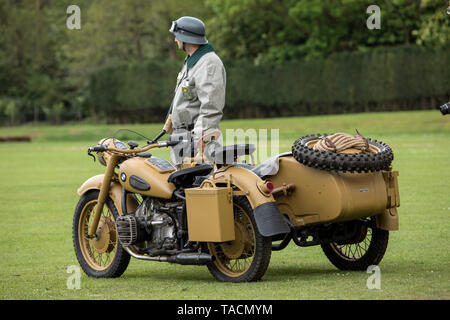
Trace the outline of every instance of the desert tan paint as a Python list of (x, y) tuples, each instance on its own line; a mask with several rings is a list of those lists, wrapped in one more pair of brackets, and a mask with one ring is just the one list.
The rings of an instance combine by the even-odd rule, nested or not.
[(232, 190), (229, 181), (218, 181), (206, 180), (197, 188), (193, 188), (185, 189), (186, 199), (187, 220), (189, 231), (189, 241), (195, 241), (220, 242), (235, 240), (235, 227), (233, 209), (233, 199)]
[[(234, 239), (234, 228), (229, 219), (232, 206), (230, 192), (246, 196), (253, 208), (268, 202), (276, 202), (278, 208), (282, 214), (287, 215), (294, 225), (303, 225), (319, 223), (345, 221), (377, 215), (377, 227), (388, 230), (398, 230), (398, 214), (396, 209), (399, 205), (399, 198), (397, 177), (399, 172), (387, 171), (368, 173), (351, 173), (333, 172), (315, 169), (300, 164), (291, 156), (279, 158), (280, 168), (278, 174), (267, 179), (274, 183), (275, 190), (285, 190), (278, 193), (275, 199), (272, 194), (263, 193), (260, 189), (264, 181), (251, 171), (240, 167), (224, 167), (219, 169), (198, 188), (187, 189), (188, 215), (191, 215), (190, 232), (190, 240), (198, 239), (212, 241), (226, 241)], [(129, 191), (151, 196), (168, 199), (172, 197), (175, 186), (166, 180), (173, 170), (161, 170), (144, 159), (138, 157), (126, 160), (121, 166), (119, 172), (127, 174), (127, 181), (121, 184)], [(108, 193), (116, 205), (118, 210), (122, 215), (121, 196), (122, 187), (114, 173)], [(105, 180), (105, 175), (97, 175), (87, 180), (78, 190), (79, 196), (91, 189), (102, 190), (102, 185)], [(128, 182), (129, 177), (134, 174), (147, 181), (151, 187), (148, 191), (135, 190)], [(127, 212), (134, 212), (138, 202), (130, 196), (127, 200)], [(207, 222), (210, 218), (215, 219), (216, 232), (212, 232), (211, 224)], [(193, 212), (213, 213), (205, 217), (199, 213), (194, 219)], [(230, 184), (237, 186), (240, 191), (231, 191)], [(197, 231), (191, 234), (192, 224), (197, 224)], [(228, 187), (218, 187), (216, 182), (223, 183)]]
[[(189, 233), (189, 240), (196, 241), (221, 242), (235, 240), (235, 228), (233, 214), (233, 206), (232, 195), (245, 195), (253, 208), (267, 202), (274, 202), (275, 200), (272, 195), (260, 191), (259, 186), (264, 183), (257, 175), (246, 169), (238, 167), (222, 167), (215, 172), (212, 176), (202, 182), (201, 187), (186, 189), (186, 203)], [(232, 190), (231, 185), (238, 186), (239, 192)]]
[[(125, 182), (121, 181), (120, 182), (127, 191), (149, 196), (169, 199), (172, 197), (173, 193), (176, 188), (174, 184), (167, 181), (169, 176), (175, 170), (161, 170), (149, 162), (144, 158), (138, 157), (129, 159), (121, 164), (119, 171), (119, 178), (123, 172), (127, 177)], [(146, 181), (150, 185), (150, 189), (146, 191), (141, 191), (134, 188), (129, 184), (129, 179), (132, 175), (136, 175)]]
[(243, 193), (241, 193), (247, 197), (253, 209), (262, 204), (275, 201), (274, 197), (270, 194), (266, 194), (259, 190), (258, 185), (262, 184), (263, 180), (258, 176), (251, 171), (244, 168), (238, 167), (225, 167), (216, 171), (212, 176), (212, 180), (216, 179), (220, 179), (228, 181), (233, 185), (239, 188)]
[[(92, 177), (83, 183), (77, 191), (78, 195), (82, 196), (81, 195), (90, 190), (100, 190), (104, 179), (104, 174), (100, 174)], [(123, 215), (122, 208), (122, 198), (121, 200), (122, 192), (122, 186), (118, 182), (114, 181), (110, 183), (109, 196), (113, 201), (120, 215)], [(128, 213), (132, 213), (137, 209), (138, 203), (135, 198), (128, 194), (127, 201), (127, 209)]]
[(395, 227), (395, 218), (391, 213), (395, 208), (389, 211), (396, 203), (390, 200), (389, 193), (398, 193), (398, 185), (394, 182), (390, 192), (382, 172), (360, 173), (345, 173), (320, 170), (301, 165), (291, 156), (279, 158), (280, 168), (278, 174), (267, 179), (274, 183), (275, 188), (279, 188), (285, 185), (294, 185), (293, 191), (286, 195), (282, 193), (276, 197), (277, 206), (282, 214), (286, 214), (294, 225), (304, 225), (312, 223), (336, 222), (380, 215), (389, 215), (389, 219), (384, 218), (380, 219), (380, 227), (391, 229)]

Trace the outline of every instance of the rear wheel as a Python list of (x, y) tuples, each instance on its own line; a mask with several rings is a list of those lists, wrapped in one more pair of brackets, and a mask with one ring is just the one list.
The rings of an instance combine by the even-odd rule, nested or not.
[(212, 275), (219, 281), (230, 282), (247, 282), (260, 280), (266, 272), (270, 261), (271, 253), (271, 239), (262, 236), (259, 232), (253, 215), (253, 211), (248, 201), (245, 197), (233, 197), (234, 206), (235, 240), (229, 242), (219, 243), (207, 243), (208, 250), (215, 258), (214, 262), (209, 263), (207, 266)]
[(386, 251), (389, 237), (389, 231), (380, 229), (374, 226), (370, 227), (362, 226), (359, 233), (352, 241), (345, 243), (339, 243), (333, 242), (320, 245), (330, 262), (340, 270), (366, 270), (371, 265), (378, 265), (381, 261)]
[(81, 267), (87, 275), (98, 278), (102, 277), (107, 278), (118, 277), (123, 274), (129, 264), (130, 256), (122, 247), (118, 240), (115, 221), (119, 214), (112, 200), (107, 197), (100, 219), (96, 238), (92, 239), (87, 238), (89, 225), (92, 223), (93, 217), (98, 200), (99, 191), (95, 190), (83, 194), (78, 203), (74, 214), (73, 225), (73, 242), (76, 256)]

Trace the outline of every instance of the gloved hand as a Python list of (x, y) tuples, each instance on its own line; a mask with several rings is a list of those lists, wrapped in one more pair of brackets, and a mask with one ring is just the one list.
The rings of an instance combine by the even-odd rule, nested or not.
[(171, 118), (171, 114), (170, 114), (167, 119), (163, 127), (163, 129), (166, 133), (171, 134), (173, 133), (173, 130)]

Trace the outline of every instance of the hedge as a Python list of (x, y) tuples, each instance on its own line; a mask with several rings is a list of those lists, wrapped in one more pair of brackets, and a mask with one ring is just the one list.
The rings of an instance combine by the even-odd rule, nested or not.
[[(450, 99), (450, 53), (444, 49), (427, 49), (415, 46), (396, 47), (371, 49), (365, 52), (337, 54), (322, 60), (307, 61), (303, 60), (273, 64), (255, 65), (247, 61), (225, 61), (227, 76), (226, 104), (223, 118), (269, 117), (362, 112), (371, 111), (408, 110), (434, 108)], [(166, 61), (148, 61), (140, 64), (123, 64), (102, 69), (93, 74), (90, 80), (89, 105), (98, 114), (113, 122), (150, 122), (163, 121), (172, 99), (177, 74), (181, 67), (182, 62)]]

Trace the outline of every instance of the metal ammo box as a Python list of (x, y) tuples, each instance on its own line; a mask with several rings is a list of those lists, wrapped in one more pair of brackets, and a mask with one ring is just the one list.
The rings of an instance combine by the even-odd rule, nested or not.
[(199, 187), (185, 189), (186, 199), (187, 218), (189, 239), (190, 241), (213, 242), (222, 242), (235, 240), (232, 189), (229, 182), (205, 180)]

